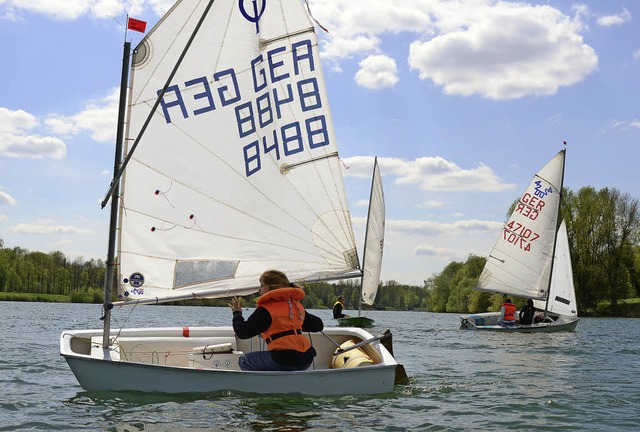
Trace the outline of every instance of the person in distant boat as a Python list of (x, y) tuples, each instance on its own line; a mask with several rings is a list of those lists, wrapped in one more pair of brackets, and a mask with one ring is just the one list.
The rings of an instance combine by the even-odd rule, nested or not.
[(513, 327), (516, 325), (515, 321), (515, 317), (516, 307), (512, 302), (505, 294), (504, 299), (503, 304), (502, 304), (500, 317), (497, 322), (500, 325), (506, 327)]
[(345, 300), (343, 296), (339, 296), (333, 307), (333, 317), (334, 319), (343, 318), (349, 318), (350, 316), (343, 313), (343, 310), (345, 306)]
[(254, 351), (241, 356), (239, 360), (239, 365), (242, 370), (272, 370), (281, 371), (304, 370), (310, 367), (315, 356), (316, 352), (309, 339), (303, 332), (318, 332), (323, 330), (324, 326), (323, 321), (318, 317), (306, 311), (300, 302), (305, 296), (304, 290), (290, 282), (285, 274), (277, 270), (267, 270), (260, 277), (261, 295), (257, 301), (257, 309), (245, 320), (242, 314), (242, 306), (239, 298), (234, 297), (229, 305), (233, 313), (232, 325), (236, 336), (241, 339), (248, 339), (260, 334), (266, 342), (268, 351)]
[(534, 307), (532, 299), (527, 299), (526, 305), (519, 311), (519, 316), (520, 324), (525, 325), (530, 325), (534, 322), (534, 318), (536, 310)]

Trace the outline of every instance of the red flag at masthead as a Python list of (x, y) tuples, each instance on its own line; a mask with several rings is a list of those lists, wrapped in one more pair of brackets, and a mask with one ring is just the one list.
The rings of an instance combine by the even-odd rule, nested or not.
[(132, 18), (128, 18), (128, 29), (135, 31), (144, 33), (146, 30), (146, 21), (144, 21)]

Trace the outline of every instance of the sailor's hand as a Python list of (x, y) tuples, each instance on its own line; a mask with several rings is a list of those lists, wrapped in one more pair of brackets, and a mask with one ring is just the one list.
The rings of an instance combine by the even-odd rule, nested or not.
[(237, 297), (233, 297), (233, 298), (229, 304), (228, 304), (232, 311), (233, 312), (242, 312), (242, 307), (240, 299)]

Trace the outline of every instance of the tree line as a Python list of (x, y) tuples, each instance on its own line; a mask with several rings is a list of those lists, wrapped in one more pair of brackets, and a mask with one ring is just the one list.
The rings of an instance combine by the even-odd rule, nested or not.
[[(638, 200), (613, 189), (596, 190), (591, 187), (585, 187), (576, 192), (564, 188), (561, 212), (567, 226), (577, 300), (579, 312), (596, 308), (602, 300), (610, 303), (613, 315), (618, 315), (620, 300), (640, 296), (640, 214)], [(32, 252), (18, 247), (6, 248), (0, 238), (0, 292), (45, 294), (69, 296), (70, 301), (101, 303), (106, 270), (103, 260), (68, 260), (62, 252)], [(374, 308), (400, 310), (428, 310), (434, 312), (472, 313), (498, 310), (501, 300), (499, 295), (475, 291), (474, 287), (485, 263), (486, 258), (472, 255), (464, 262), (452, 262), (441, 271), (425, 280), (423, 286), (405, 285), (393, 280), (381, 282)], [(306, 285), (305, 307), (321, 309), (332, 307), (339, 294), (345, 297), (348, 309), (358, 309), (359, 297), (359, 280), (348, 280), (337, 283), (315, 283)], [(226, 306), (227, 299), (204, 299), (199, 304)], [(246, 306), (253, 305), (257, 296), (246, 298)], [(518, 306), (524, 301), (515, 299)]]
[[(4, 242), (0, 238), (0, 293), (21, 293), (68, 296), (70, 302), (89, 303), (102, 303), (106, 270), (105, 261), (92, 259), (85, 261), (80, 258), (70, 260), (60, 251), (46, 253), (29, 251), (20, 247), (4, 248)], [(306, 284), (305, 289), (307, 296), (304, 302), (306, 307), (317, 308), (331, 308), (339, 295), (344, 295), (347, 301), (347, 307), (357, 310), (359, 298), (359, 281), (347, 280), (336, 284), (322, 283)], [(382, 284), (376, 300), (376, 308), (405, 309), (426, 309), (426, 292), (422, 287), (398, 284), (395, 280)], [(215, 306), (226, 306), (229, 299), (202, 299), (175, 303), (178, 304), (201, 304)], [(256, 296), (246, 298), (246, 306), (255, 305)]]
[(58, 251), (47, 253), (29, 251), (20, 247), (4, 248), (4, 242), (0, 238), (0, 292), (10, 292), (69, 296), (71, 302), (101, 302), (103, 297), (103, 289), (105, 277), (105, 263), (101, 260), (85, 260), (78, 258), (72, 261), (66, 258), (64, 254)]

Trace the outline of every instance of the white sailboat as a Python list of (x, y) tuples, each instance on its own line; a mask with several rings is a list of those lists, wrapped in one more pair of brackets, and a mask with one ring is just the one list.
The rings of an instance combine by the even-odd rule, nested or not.
[(567, 234), (564, 220), (559, 225), (561, 194), (563, 182), (566, 150), (564, 148), (536, 174), (518, 202), (488, 258), (475, 289), (482, 291), (534, 299), (534, 307), (543, 311), (544, 319), (530, 325), (520, 324), (516, 311), (516, 327), (498, 325), (499, 312), (461, 315), (461, 329), (531, 332), (573, 331), (578, 323), (577, 309)]
[[(129, 48), (125, 43), (119, 130), (125, 122), (126, 81), (130, 81), (124, 158), (117, 146), (114, 179), (102, 206), (111, 198), (112, 208), (103, 329), (63, 331), (59, 348), (82, 387), (89, 391), (136, 391), (168, 393), (234, 391), (265, 393), (300, 393), (317, 395), (386, 393), (392, 391), (397, 368), (402, 368), (383, 344), (389, 335), (374, 336), (359, 328), (325, 328), (323, 334), (307, 334), (318, 354), (310, 370), (295, 372), (247, 372), (238, 369), (238, 357), (246, 352), (267, 349), (263, 339), (238, 340), (231, 327), (205, 327), (129, 328), (111, 329), (111, 314), (127, 306), (205, 297), (214, 298), (248, 295), (259, 291), (259, 276), (267, 269), (280, 269), (296, 284), (361, 276), (361, 272), (320, 62), (317, 37), (308, 7), (299, 0), (263, 1), (179, 0), (133, 51), (131, 77), (127, 79)], [(121, 301), (109, 304), (114, 279)], [(346, 358), (361, 357), (367, 361), (351, 362)]]
[(362, 304), (373, 305), (378, 292), (379, 286), (384, 240), (385, 216), (385, 211), (383, 187), (378, 165), (375, 157), (368, 213), (365, 243), (364, 247), (360, 297), (358, 316), (339, 318), (337, 323), (342, 327), (356, 327), (367, 328), (372, 327), (375, 323), (373, 319), (362, 315)]

